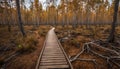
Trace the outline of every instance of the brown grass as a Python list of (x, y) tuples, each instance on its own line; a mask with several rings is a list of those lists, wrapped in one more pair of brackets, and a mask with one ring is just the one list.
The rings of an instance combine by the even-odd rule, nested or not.
[[(36, 64), (36, 62), (38, 58), (40, 52), (45, 38), (44, 39), (45, 34), (44, 36), (38, 34), (38, 31), (45, 30), (46, 30), (46, 32), (48, 31), (49, 27), (48, 28), (43, 26), (38, 27), (36, 28), (32, 26), (26, 26), (24, 27), (27, 35), (26, 37), (22, 37), (21, 32), (20, 32), (18, 27), (12, 27), (12, 31), (10, 32), (7, 31), (7, 27), (6, 26), (4, 27), (0, 27), (0, 48), (6, 46), (5, 49), (6, 47), (13, 48), (13, 49), (8, 50), (10, 51), (5, 51), (1, 54), (0, 55), (0, 65), (2, 65), (3, 64), (5, 59), (11, 56), (9, 55), (17, 52), (18, 52), (22, 53), (20, 54), (6, 64), (7, 69), (14, 69), (12, 68), (17, 69), (34, 69)], [(15, 46), (10, 46), (13, 45)]]

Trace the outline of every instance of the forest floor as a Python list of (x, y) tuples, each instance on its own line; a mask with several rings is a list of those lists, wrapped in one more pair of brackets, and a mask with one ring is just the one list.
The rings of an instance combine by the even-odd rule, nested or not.
[(8, 69), (34, 69), (39, 55), (45, 39), (45, 37), (47, 33), (50, 28), (48, 27), (41, 26), (41, 27), (26, 26), (24, 27), (25, 29), (26, 35), (28, 36), (24, 37), (22, 36), (20, 30), (19, 32), (19, 28), (15, 26), (16, 27), (12, 26), (11, 28), (11, 32), (8, 32), (8, 30), (6, 26), (1, 26), (0, 29), (0, 67)]
[[(77, 28), (73, 29), (71, 26), (63, 28), (64, 27), (58, 26), (56, 27), (55, 31), (62, 45), (70, 59), (71, 59), (74, 69), (108, 69), (112, 68), (115, 69), (119, 69), (120, 62), (119, 56), (118, 58), (118, 53), (120, 53), (120, 29), (119, 25), (116, 29), (116, 39), (115, 43), (108, 43), (105, 41), (108, 36), (110, 31), (110, 26), (108, 25), (104, 25), (106, 26), (90, 26), (90, 28), (85, 28), (85, 26), (81, 26)], [(49, 26), (42, 26), (38, 27), (30, 26), (25, 26), (25, 31), (27, 35), (26, 37), (22, 37), (21, 32), (20, 32), (18, 27), (14, 26), (11, 28), (11, 32), (8, 32), (7, 27), (5, 26), (0, 26), (0, 67), (5, 68), (3, 67), (7, 67), (7, 69), (34, 69), (39, 55), (45, 39), (45, 37), (48, 31), (51, 27)], [(115, 57), (117, 56), (117, 60), (113, 59), (111, 59), (115, 61), (113, 62), (108, 62), (108, 59), (105, 58), (112, 57), (110, 56)], [(76, 58), (74, 57), (79, 53), (80, 53), (78, 57)], [(90, 46), (85, 46), (86, 43), (90, 44), (88, 45)], [(73, 60), (74, 58), (76, 59), (74, 60)], [(87, 52), (86, 50), (87, 48)], [(119, 65), (117, 65), (118, 63)]]
[(116, 32), (115, 37), (116, 35), (116, 39), (115, 43), (110, 43), (106, 42), (107, 39), (110, 31), (110, 27), (109, 25), (105, 25), (103, 26), (90, 26), (90, 28), (85, 28), (85, 26), (82, 26), (74, 29), (71, 27), (66, 28), (58, 27), (57, 26), (56, 31), (57, 35), (61, 42), (66, 52), (69, 56), (70, 60), (71, 58), (72, 64), (74, 69), (119, 69), (120, 67), (120, 54), (119, 56), (120, 52), (120, 27), (119, 25), (116, 29)]

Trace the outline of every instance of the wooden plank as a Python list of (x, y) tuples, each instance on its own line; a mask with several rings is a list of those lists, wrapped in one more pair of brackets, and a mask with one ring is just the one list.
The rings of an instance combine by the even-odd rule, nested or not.
[(45, 57), (55, 56), (58, 57), (66, 57), (64, 55), (54, 54), (48, 54), (44, 55), (41, 56)]
[(60, 47), (56, 46), (49, 46), (51, 47), (47, 46), (46, 48), (54, 48), (52, 49), (59, 48), (60, 50)]
[(57, 43), (47, 43), (46, 46), (51, 46), (56, 45), (54, 46), (59, 46), (59, 44)]
[(42, 55), (52, 55), (50, 54), (55, 55), (63, 55), (63, 53), (45, 53)]
[(55, 49), (53, 50), (57, 49), (55, 48), (60, 49), (59, 47), (53, 47), (55, 46), (51, 47), (47, 47), (44, 49)]
[(64, 58), (42, 58), (41, 62), (43, 60), (67, 60)]
[(64, 54), (61, 52), (45, 52), (42, 54)]
[(65, 60), (46, 60), (42, 61), (41, 59), (41, 64), (42, 62), (45, 63), (49, 63), (52, 62), (50, 63), (54, 62), (52, 63), (61, 62), (68, 62)]
[(62, 51), (56, 50), (52, 51), (50, 50), (46, 50), (43, 52), (47, 53), (52, 52), (62, 53)]
[(67, 59), (64, 57), (43, 57), (41, 60), (44, 58), (45, 59), (56, 58), (63, 58)]
[(46, 43), (52, 43), (57, 44), (57, 41), (46, 41)]
[(52, 43), (46, 43), (46, 46), (54, 46), (52, 45), (58, 46), (58, 43), (50, 42)]
[(55, 48), (53, 49), (57, 48), (61, 48), (60, 47), (54, 46), (48, 46), (45, 48)]
[(43, 51), (47, 52), (45, 51), (53, 52), (51, 51), (56, 52), (63, 52), (59, 49), (54, 50), (52, 49), (46, 49)]
[(46, 46), (59, 46), (59, 44), (58, 43), (50, 42), (52, 43), (47, 43)]
[(43, 55), (45, 53), (61, 53), (63, 52), (55, 51), (44, 51)]
[(49, 51), (50, 52), (54, 51), (63, 52), (59, 49), (55, 49), (57, 50), (51, 49), (46, 49), (43, 51)]
[(69, 65), (49, 65), (47, 66), (40, 66), (39, 69), (69, 69)]
[(62, 54), (43, 54), (43, 56), (65, 56)]
[(47, 55), (49, 56), (42, 56), (42, 58), (65, 58), (65, 56), (51, 56)]
[(49, 48), (44, 48), (49, 50), (50, 49), (54, 50), (59, 49), (59, 50), (61, 49), (56, 47), (53, 47)]
[(44, 51), (44, 53), (64, 53), (61, 51)]
[(51, 51), (56, 50), (56, 49), (60, 50), (60, 48), (51, 47), (51, 48), (45, 48), (46, 51), (46, 49), (50, 50), (51, 49)]
[(53, 57), (60, 58), (64, 57), (65, 59), (65, 56), (63, 55), (43, 55), (44, 58), (53, 58), (51, 57), (55, 58)]
[(54, 62), (50, 63), (40, 63), (41, 66), (45, 66), (52, 65), (66, 65), (68, 63), (66, 62)]
[(47, 55), (48, 53), (48, 55), (53, 54), (64, 55), (62, 52), (46, 52), (42, 53)]
[(43, 55), (44, 59), (45, 57), (49, 58), (52, 57), (56, 57), (57, 59), (57, 57), (61, 58), (64, 57), (65, 59), (65, 56), (63, 55), (56, 55), (52, 54), (54, 55)]
[(48, 59), (44, 59), (40, 61), (42, 62), (40, 63), (57, 63), (68, 62), (64, 59), (58, 60), (59, 59), (55, 60), (57, 59), (52, 59), (46, 60)]
[(61, 49), (58, 47), (47, 47), (44, 49)]
[(55, 48), (53, 49), (58, 48), (60, 49), (60, 47), (54, 46), (48, 46), (45, 48)]
[(53, 51), (60, 51), (60, 48), (45, 48), (45, 50), (47, 50), (50, 51), (48, 50)]
[(64, 54), (61, 52), (45, 52), (42, 54)]

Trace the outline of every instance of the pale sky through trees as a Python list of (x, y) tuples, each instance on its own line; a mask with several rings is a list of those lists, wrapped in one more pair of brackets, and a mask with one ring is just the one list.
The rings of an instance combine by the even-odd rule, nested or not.
[[(51, 1), (49, 0), (39, 0), (41, 3), (43, 7), (44, 10), (47, 6), (46, 1)], [(30, 0), (29, 0), (25, 0), (25, 4), (28, 9), (30, 6)], [(56, 4), (59, 5), (61, 0), (56, 0)], [(31, 0), (31, 1), (35, 1), (33, 0)]]
[[(39, 0), (42, 3), (43, 9), (46, 9), (47, 5), (45, 4), (46, 1), (48, 1), (48, 0)], [(61, 0), (56, 0), (56, 4), (59, 5)], [(49, 0), (50, 1), (50, 0)]]
[[(46, 5), (44, 3), (48, 0), (39, 0), (42, 4), (43, 5), (43, 9), (47, 8), (46, 7)], [(57, 0), (57, 5), (59, 5), (61, 0)], [(112, 1), (112, 0), (108, 0), (110, 3), (111, 5)]]
[[(46, 1), (50, 1), (50, 0), (39, 0), (41, 3), (43, 7), (43, 9), (46, 9), (47, 6)], [(30, 6), (31, 3), (30, 3), (30, 0), (25, 0), (25, 4), (28, 9)], [(56, 0), (56, 3), (58, 5), (60, 4), (61, 0)], [(112, 3), (112, 0), (108, 0), (110, 2), (110, 5)], [(31, 0), (32, 1), (34, 2), (34, 0)], [(3, 1), (3, 0), (0, 0), (0, 1)], [(51, 0), (52, 1), (52, 0)]]
[[(45, 9), (47, 5), (44, 3), (49, 0), (38, 0), (42, 3), (43, 9)], [(30, 6), (29, 1), (30, 0), (26, 0), (27, 2), (26, 6), (27, 4), (28, 8)], [(59, 5), (61, 0), (57, 0), (56, 4), (57, 2), (57, 5)], [(111, 5), (112, 1), (112, 0), (108, 0), (110, 3)], [(35, 0), (31, 0), (33, 1)]]

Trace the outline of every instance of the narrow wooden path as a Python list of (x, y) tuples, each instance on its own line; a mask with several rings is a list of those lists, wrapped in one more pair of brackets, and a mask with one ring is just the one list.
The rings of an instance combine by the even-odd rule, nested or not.
[(73, 69), (71, 64), (65, 52), (58, 39), (54, 31), (54, 28), (52, 28), (48, 33), (46, 37), (46, 39), (42, 50), (39, 57), (36, 67), (36, 69)]

